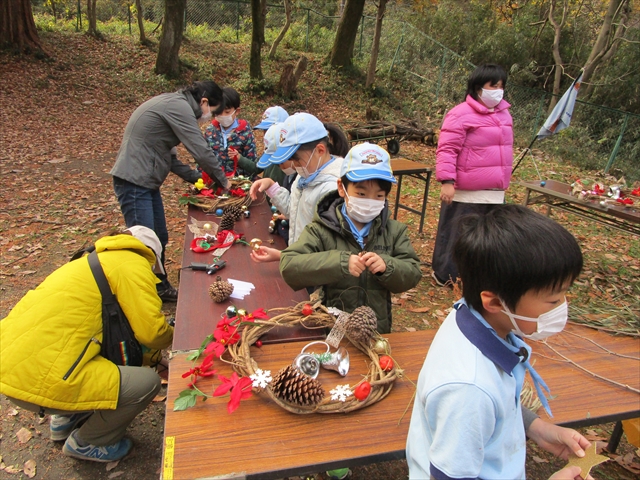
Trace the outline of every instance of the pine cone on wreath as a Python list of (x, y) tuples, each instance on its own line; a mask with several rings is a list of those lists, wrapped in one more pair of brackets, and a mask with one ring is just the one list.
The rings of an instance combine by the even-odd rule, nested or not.
[(319, 404), (323, 399), (325, 395), (324, 389), (318, 381), (300, 372), (298, 368), (293, 365), (288, 365), (280, 370), (273, 380), (271, 387), (274, 394), (279, 398), (292, 404), (303, 406), (311, 406)]
[(209, 286), (209, 295), (216, 303), (220, 303), (229, 298), (234, 289), (234, 285), (227, 281), (222, 279), (221, 276), (217, 276), (215, 282)]
[(363, 344), (368, 345), (371, 339), (374, 335), (377, 327), (377, 318), (375, 312), (368, 306), (360, 306), (353, 311), (349, 316), (346, 322), (346, 333), (350, 338)]
[(235, 222), (241, 218), (243, 213), (239, 207), (235, 205), (232, 205), (225, 208), (220, 222), (219, 231), (228, 230), (233, 230)]

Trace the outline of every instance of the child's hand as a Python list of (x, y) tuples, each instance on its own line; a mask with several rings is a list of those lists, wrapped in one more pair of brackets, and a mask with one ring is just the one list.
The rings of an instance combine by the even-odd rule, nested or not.
[(365, 264), (361, 257), (357, 255), (350, 255), (349, 260), (349, 273), (355, 277), (359, 277), (366, 268)]
[(256, 181), (251, 185), (249, 193), (252, 200), (257, 200), (257, 195), (259, 192), (263, 192), (269, 188), (275, 183), (272, 179), (268, 178), (264, 178)]
[(455, 188), (453, 184), (442, 184), (441, 188), (440, 199), (446, 203), (450, 205), (453, 200), (453, 199), (455, 192)]
[[(548, 480), (568, 480), (581, 479), (580, 475), (581, 471), (580, 467), (576, 466), (569, 466), (571, 467), (566, 467), (559, 471), (553, 474)], [(587, 479), (593, 480), (590, 474)]]
[(580, 457), (586, 456), (584, 450), (590, 446), (590, 442), (575, 430), (554, 425), (537, 418), (531, 424), (527, 432), (527, 436), (533, 440), (541, 447), (557, 456), (567, 460), (570, 453), (572, 453)]
[(372, 274), (381, 273), (386, 271), (386, 264), (384, 260), (377, 254), (372, 252), (367, 252), (359, 256), (365, 265)]
[(228, 154), (229, 158), (233, 160), (233, 161), (237, 161), (239, 157), (240, 156), (238, 151), (233, 147), (228, 147)]
[(270, 247), (260, 246), (257, 250), (253, 250), (250, 254), (252, 260), (258, 263), (262, 263), (280, 261), (281, 251)]

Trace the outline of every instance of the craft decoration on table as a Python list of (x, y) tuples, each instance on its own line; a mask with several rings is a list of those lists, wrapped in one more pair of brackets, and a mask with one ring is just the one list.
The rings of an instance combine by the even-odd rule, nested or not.
[[(342, 376), (346, 376), (349, 370), (350, 364), (349, 354), (345, 347), (340, 347), (334, 352), (330, 352), (330, 345), (322, 341), (315, 341), (308, 344), (302, 349), (300, 354), (295, 358), (293, 363), (304, 373), (312, 378), (316, 378), (319, 372), (319, 367), (321, 366), (326, 369), (336, 371)], [(318, 354), (314, 352), (307, 353), (307, 349), (314, 345), (322, 345), (326, 346), (325, 352)]]
[(572, 453), (569, 456), (569, 460), (565, 468), (571, 466), (578, 466), (581, 470), (580, 476), (583, 478), (587, 478), (592, 468), (597, 465), (610, 460), (610, 458), (602, 455), (597, 454), (597, 446), (596, 442), (592, 442), (590, 447), (585, 450), (585, 457), (579, 457)]
[[(241, 400), (251, 395), (251, 388), (283, 409), (296, 414), (327, 413), (345, 413), (369, 406), (385, 398), (391, 391), (395, 381), (403, 372), (391, 358), (388, 343), (375, 330), (371, 331), (369, 313), (365, 308), (346, 316), (345, 334), (351, 345), (363, 353), (368, 359), (368, 370), (356, 385), (334, 385), (327, 396), (325, 388), (313, 375), (315, 367), (308, 370), (312, 375), (303, 373), (313, 364), (342, 373), (348, 366), (348, 351), (344, 346), (332, 353), (328, 344), (324, 353), (307, 352), (314, 342), (305, 346), (292, 363), (284, 366), (272, 377), (271, 372), (262, 370), (252, 356), (252, 347), (260, 345), (260, 337), (275, 327), (291, 327), (302, 325), (308, 328), (329, 328), (335, 325), (337, 316), (344, 312), (323, 306), (320, 300), (315, 299), (289, 307), (271, 309), (269, 313), (274, 315), (270, 319), (262, 309), (249, 313), (230, 306), (225, 313), (237, 315), (232, 317), (226, 315), (219, 321), (215, 331), (204, 340), (200, 348), (186, 358), (195, 362), (204, 354), (206, 358), (201, 365), (186, 372), (184, 377), (191, 376), (191, 382), (186, 390), (181, 391), (174, 403), (174, 410), (182, 410), (194, 406), (198, 397), (206, 398), (223, 395), (230, 392), (230, 400), (227, 406), (230, 413), (238, 407)], [(199, 389), (196, 382), (213, 368), (212, 356), (231, 365), (234, 371), (231, 379), (219, 375), (218, 379), (224, 383), (211, 394), (205, 393)], [(382, 357), (373, 349), (381, 347), (385, 353)]]
[(232, 293), (234, 289), (234, 285), (227, 281), (223, 280), (221, 276), (217, 276), (215, 282), (209, 286), (209, 294), (213, 301), (217, 303), (220, 303), (228, 299)]
[[(640, 187), (634, 189), (629, 191), (624, 178), (621, 178), (608, 185), (604, 183), (587, 179), (579, 179), (571, 184), (571, 195), (576, 196), (579, 200), (590, 201), (598, 201), (601, 206), (606, 206), (615, 205), (627, 207), (631, 207), (635, 204), (633, 197), (640, 197)], [(636, 198), (637, 202), (640, 198)]]
[(215, 186), (211, 178), (204, 172), (202, 172), (202, 178), (190, 188), (190, 192), (182, 195), (179, 200), (179, 205), (193, 205), (201, 209), (206, 212), (214, 212), (219, 208), (223, 209), (230, 206), (235, 206), (239, 208), (243, 206), (247, 207), (251, 205), (251, 198), (248, 192), (251, 186), (251, 180), (247, 177), (239, 176), (228, 178), (230, 186), (228, 194), (223, 194), (223, 190), (219, 187), (214, 190)]

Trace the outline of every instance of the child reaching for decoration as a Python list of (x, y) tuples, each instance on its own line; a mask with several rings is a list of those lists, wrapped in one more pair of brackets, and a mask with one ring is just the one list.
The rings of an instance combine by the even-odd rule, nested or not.
[[(540, 340), (562, 331), (567, 321), (566, 293), (581, 271), (583, 264), (582, 253), (574, 237), (556, 222), (524, 207), (515, 205), (500, 205), (482, 215), (475, 214), (461, 218), (453, 254), (462, 282), (463, 296), (438, 330), (420, 373), (407, 442), (406, 456), (411, 479), (488, 478), (525, 479), (526, 437), (546, 450), (565, 459), (571, 454), (583, 457), (590, 443), (576, 431), (546, 422), (521, 405), (520, 399), (525, 373), (529, 371), (541, 402), (550, 415), (550, 409), (542, 389), (549, 390), (530, 363), (531, 349), (522, 338)], [(567, 467), (551, 476), (553, 480), (572, 479), (581, 473), (579, 467)]]

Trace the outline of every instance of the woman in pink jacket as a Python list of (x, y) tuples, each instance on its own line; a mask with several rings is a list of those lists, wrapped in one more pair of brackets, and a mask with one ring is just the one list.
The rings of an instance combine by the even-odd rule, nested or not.
[(436, 156), (436, 180), (442, 184), (440, 197), (442, 201), (437, 234), (432, 261), (433, 277), (438, 285), (452, 284), (459, 275), (451, 254), (451, 248), (457, 237), (456, 230), (458, 218), (469, 213), (485, 213), (495, 205), (504, 203), (504, 193), (509, 185), (513, 160), (513, 141), (512, 118), (508, 110), (511, 105), (502, 99), (508, 76), (502, 67), (487, 63), (476, 68), (469, 78), (465, 102), (456, 106), (446, 114), (440, 134)]

